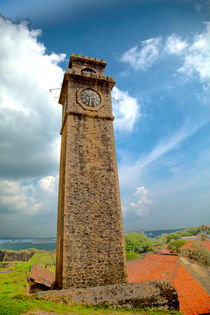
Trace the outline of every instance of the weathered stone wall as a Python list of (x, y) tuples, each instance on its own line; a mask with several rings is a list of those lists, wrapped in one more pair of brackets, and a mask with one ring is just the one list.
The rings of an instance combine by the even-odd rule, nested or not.
[(28, 261), (34, 254), (34, 252), (17, 251), (0, 251), (0, 261)]
[(3, 262), (1, 263), (0, 264), (0, 268), (6, 268), (10, 266), (11, 264), (12, 263)]
[[(58, 287), (90, 287), (109, 284), (122, 283), (126, 281), (126, 265), (122, 219), (119, 188), (116, 160), (112, 115), (111, 98), (111, 89), (108, 84), (101, 86), (99, 81), (97, 86), (90, 80), (89, 85), (74, 77), (68, 82), (67, 97), (67, 115), (62, 132), (62, 142), (60, 172), (59, 196), (56, 275), (56, 280)], [(100, 90), (103, 95), (104, 105), (97, 113), (98, 117), (91, 117), (92, 112), (83, 109), (77, 102), (76, 94), (79, 89), (86, 86)], [(82, 113), (82, 116), (74, 113)]]
[(93, 306), (107, 304), (111, 306), (118, 307), (137, 307), (135, 308), (151, 307), (149, 308), (156, 307), (162, 309), (175, 310), (179, 310), (179, 305), (178, 296), (176, 291), (174, 287), (166, 280), (162, 280), (160, 281), (146, 281), (138, 283), (120, 284), (112, 285), (101, 287), (78, 289), (55, 290), (46, 292), (38, 293), (42, 296), (49, 300), (62, 301), (64, 297), (71, 303), (93, 305)]
[(5, 252), (7, 251), (3, 250), (0, 250), (0, 261), (3, 261), (4, 260)]

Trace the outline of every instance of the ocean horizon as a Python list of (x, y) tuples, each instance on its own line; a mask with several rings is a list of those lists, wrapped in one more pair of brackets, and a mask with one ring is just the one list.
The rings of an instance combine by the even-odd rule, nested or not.
[(0, 250), (23, 250), (31, 248), (34, 248), (40, 250), (51, 250), (56, 249), (56, 239), (55, 237), (53, 238), (0, 238)]
[[(56, 249), (56, 237), (44, 238), (27, 238), (4, 237), (0, 238), (0, 250), (23, 250), (31, 248), (34, 248), (40, 250), (51, 250)], [(182, 229), (171, 229), (169, 230), (163, 230), (143, 231), (144, 234), (148, 237), (153, 238), (165, 233), (169, 234), (176, 231), (180, 230)]]

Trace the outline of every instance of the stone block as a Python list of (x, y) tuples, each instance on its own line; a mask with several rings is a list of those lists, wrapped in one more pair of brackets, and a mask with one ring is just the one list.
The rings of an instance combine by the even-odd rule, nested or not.
[(147, 307), (152, 308), (157, 308), (169, 310), (179, 310), (179, 302), (177, 293), (174, 287), (167, 280), (153, 281), (145, 281), (137, 283), (116, 284), (112, 285), (98, 287), (75, 289), (72, 288), (60, 290), (54, 290), (46, 292), (39, 293), (40, 296), (42, 296), (48, 300), (57, 301), (61, 301), (65, 295), (67, 301), (70, 303), (90, 305), (94, 306), (107, 305), (113, 307), (132, 308), (130, 307), (141, 308)]

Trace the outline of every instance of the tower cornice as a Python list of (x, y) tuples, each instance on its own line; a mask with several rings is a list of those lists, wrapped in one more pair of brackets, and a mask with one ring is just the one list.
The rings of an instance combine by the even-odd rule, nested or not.
[(77, 69), (74, 69), (68, 68), (65, 73), (63, 81), (59, 99), (59, 104), (64, 104), (65, 96), (66, 94), (67, 84), (70, 80), (88, 84), (89, 85), (96, 85), (109, 87), (111, 89), (113, 88), (116, 82), (115, 82), (113, 77), (109, 76), (105, 76), (100, 74), (92, 73), (91, 74), (87, 73), (81, 73), (81, 71)]

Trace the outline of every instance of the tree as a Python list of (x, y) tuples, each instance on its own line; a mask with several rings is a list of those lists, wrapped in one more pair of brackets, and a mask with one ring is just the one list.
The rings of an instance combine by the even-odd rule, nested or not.
[(166, 243), (169, 243), (171, 240), (172, 239), (176, 240), (181, 237), (180, 236), (178, 233), (172, 233), (168, 235), (167, 234)]
[(126, 252), (130, 252), (132, 251), (136, 253), (147, 252), (145, 251), (153, 250), (152, 245), (153, 245), (151, 240), (142, 234), (136, 233), (130, 233), (125, 235), (125, 242)]
[(180, 248), (188, 241), (184, 240), (173, 240), (175, 241), (171, 241), (167, 247), (171, 252), (181, 253), (180, 252)]

